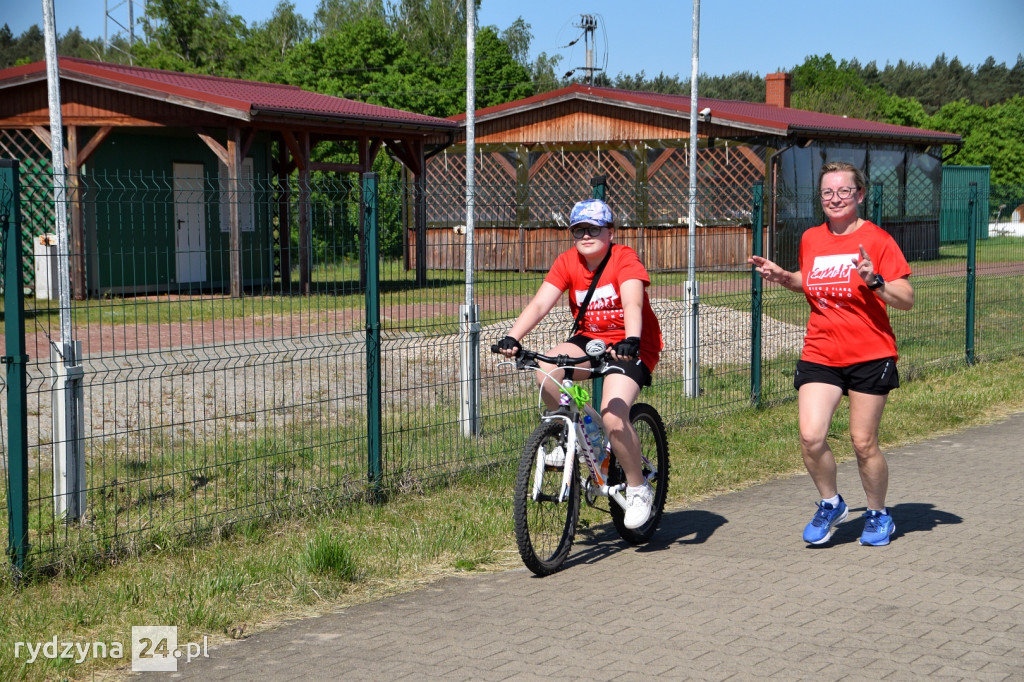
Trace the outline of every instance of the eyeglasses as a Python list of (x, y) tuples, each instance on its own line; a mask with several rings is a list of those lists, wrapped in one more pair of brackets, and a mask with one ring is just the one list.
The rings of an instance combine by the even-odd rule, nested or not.
[(829, 201), (833, 199), (833, 196), (838, 196), (839, 198), (844, 200), (849, 198), (857, 191), (857, 187), (841, 187), (834, 191), (830, 189), (821, 190), (820, 195), (821, 199), (825, 201)]
[(578, 240), (583, 238), (586, 236), (597, 237), (605, 227), (589, 224), (585, 224), (570, 228), (570, 231), (574, 239)]

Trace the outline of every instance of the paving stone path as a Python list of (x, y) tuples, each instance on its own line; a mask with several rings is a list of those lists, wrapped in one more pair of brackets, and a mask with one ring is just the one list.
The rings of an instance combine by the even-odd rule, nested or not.
[(864, 500), (854, 462), (840, 465), (839, 485), (853, 512), (827, 547), (810, 549), (800, 541), (801, 530), (813, 513), (814, 489), (806, 475), (775, 481), (668, 512), (653, 545), (630, 549), (609, 528), (576, 547), (564, 572), (539, 580), (525, 570), (448, 578), (423, 589), (316, 618), (303, 620), (212, 649), (208, 658), (179, 665), (179, 672), (144, 675), (187, 680), (407, 680), (611, 679), (1024, 680), (1024, 422), (1024, 412), (997, 423), (888, 452), (892, 478), (889, 501), (898, 525), (891, 546), (880, 548), (858, 546)]

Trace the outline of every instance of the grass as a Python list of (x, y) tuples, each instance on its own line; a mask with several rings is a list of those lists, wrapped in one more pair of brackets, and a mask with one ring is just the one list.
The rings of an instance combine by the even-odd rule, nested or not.
[[(55, 576), (33, 576), (17, 590), (7, 578), (0, 586), (0, 666), (5, 678), (30, 680), (79, 679), (128, 668), (128, 659), (87, 659), (80, 664), (65, 660), (14, 658), (14, 642), (47, 642), (56, 635), (61, 642), (128, 642), (132, 625), (178, 625), (179, 643), (241, 637), (291, 619), (326, 612), (408, 590), (454, 572), (506, 570), (520, 565), (512, 534), (511, 491), (517, 453), (510, 451), (507, 457), (490, 468), (455, 475), (440, 487), (404, 490), (384, 505), (358, 500), (330, 503), (314, 498), (292, 514), (268, 512), (265, 517), (221, 528), (219, 533), (201, 538), (168, 535), (160, 544), (82, 564), (67, 563)], [(709, 496), (804, 471), (797, 448), (795, 403), (790, 401), (762, 410), (743, 409), (671, 430), (672, 482), (668, 506), (694, 505)], [(882, 423), (881, 440), (887, 449), (990, 421), (1024, 409), (1018, 380), (1024, 371), (1024, 357), (1016, 356), (971, 367), (937, 367), (919, 371), (916, 378), (894, 393)], [(845, 410), (840, 408), (829, 437), (839, 459), (851, 458)], [(590, 533), (608, 517), (585, 506), (581, 533)]]

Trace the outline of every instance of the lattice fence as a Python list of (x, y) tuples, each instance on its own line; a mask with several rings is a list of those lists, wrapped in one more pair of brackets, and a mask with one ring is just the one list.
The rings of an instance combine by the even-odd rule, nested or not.
[(597, 175), (605, 175), (607, 189), (606, 200), (615, 209), (617, 224), (622, 225), (632, 224), (635, 218), (632, 193), (633, 182), (621, 153), (616, 157), (605, 150), (551, 150), (535, 159), (530, 166), (529, 200), (532, 218), (542, 224), (567, 226), (568, 211), (576, 201), (590, 195), (589, 179)]
[[(684, 147), (661, 148), (623, 143), (619, 145), (582, 148), (551, 145), (531, 146), (527, 152), (504, 149), (478, 152), (475, 169), (477, 186), (476, 213), (478, 225), (551, 227), (564, 226), (569, 208), (579, 198), (590, 195), (590, 179), (598, 175), (606, 176), (606, 200), (614, 208), (619, 226), (677, 225), (686, 223), (689, 151)], [(764, 180), (765, 148), (733, 145), (699, 150), (698, 179), (704, 201), (698, 196), (698, 223), (702, 225), (734, 225), (750, 223), (750, 187)], [(427, 186), (444, 188), (448, 197), (465, 190), (465, 157), (458, 154), (442, 154), (429, 160)], [(428, 225), (444, 225), (465, 219), (450, 202), (428, 202)], [(525, 181), (519, 167), (526, 164)]]
[[(478, 155), (474, 167), (476, 189), (475, 202), (475, 219), (478, 225), (491, 225), (508, 226), (516, 224), (516, 160), (514, 155), (496, 153)], [(466, 164), (465, 155), (443, 154), (435, 158), (428, 167), (427, 186), (433, 190), (427, 193), (427, 224), (449, 226), (465, 223), (465, 190)], [(462, 197), (463, 201), (452, 201), (451, 197)]]
[(906, 177), (906, 216), (911, 217), (929, 217), (937, 215), (940, 211), (941, 199), (941, 188), (936, 186), (934, 179), (930, 177), (921, 169), (916, 166), (908, 166)]
[[(750, 186), (764, 181), (764, 149), (729, 146), (699, 149), (697, 165), (699, 193), (697, 211), (697, 225), (723, 225), (748, 224), (750, 220)], [(689, 178), (689, 151), (686, 147), (655, 150), (658, 154), (651, 162), (648, 170), (649, 224), (669, 225), (687, 223), (688, 207), (682, 197), (688, 192)]]

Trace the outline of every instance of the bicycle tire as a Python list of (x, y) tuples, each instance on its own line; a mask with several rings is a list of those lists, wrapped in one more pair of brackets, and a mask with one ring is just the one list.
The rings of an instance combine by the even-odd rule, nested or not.
[[(654, 407), (645, 403), (636, 403), (630, 409), (630, 420), (640, 440), (641, 452), (657, 468), (657, 473), (651, 481), (654, 492), (651, 515), (644, 525), (635, 529), (627, 529), (624, 524), (625, 511), (613, 501), (610, 506), (610, 512), (615, 527), (620, 536), (629, 544), (635, 545), (647, 543), (654, 534), (661, 519), (668, 491), (669, 477), (669, 456), (666, 431), (660, 415)], [(609, 485), (615, 485), (626, 479), (612, 452), (609, 464)], [(644, 476), (649, 475), (650, 469), (645, 463), (644, 468)]]
[[(541, 451), (550, 452), (559, 444), (564, 448), (566, 443), (565, 424), (559, 421), (541, 423), (528, 438), (521, 453), (514, 494), (514, 529), (520, 555), (526, 567), (539, 577), (549, 575), (561, 569), (573, 544), (580, 512), (580, 478), (573, 472), (568, 498), (561, 502), (556, 502), (563, 480), (563, 468), (546, 466), (542, 477), (540, 494), (536, 500), (532, 494), (535, 478), (536, 459)], [(567, 457), (575, 457), (575, 453), (567, 453)]]

